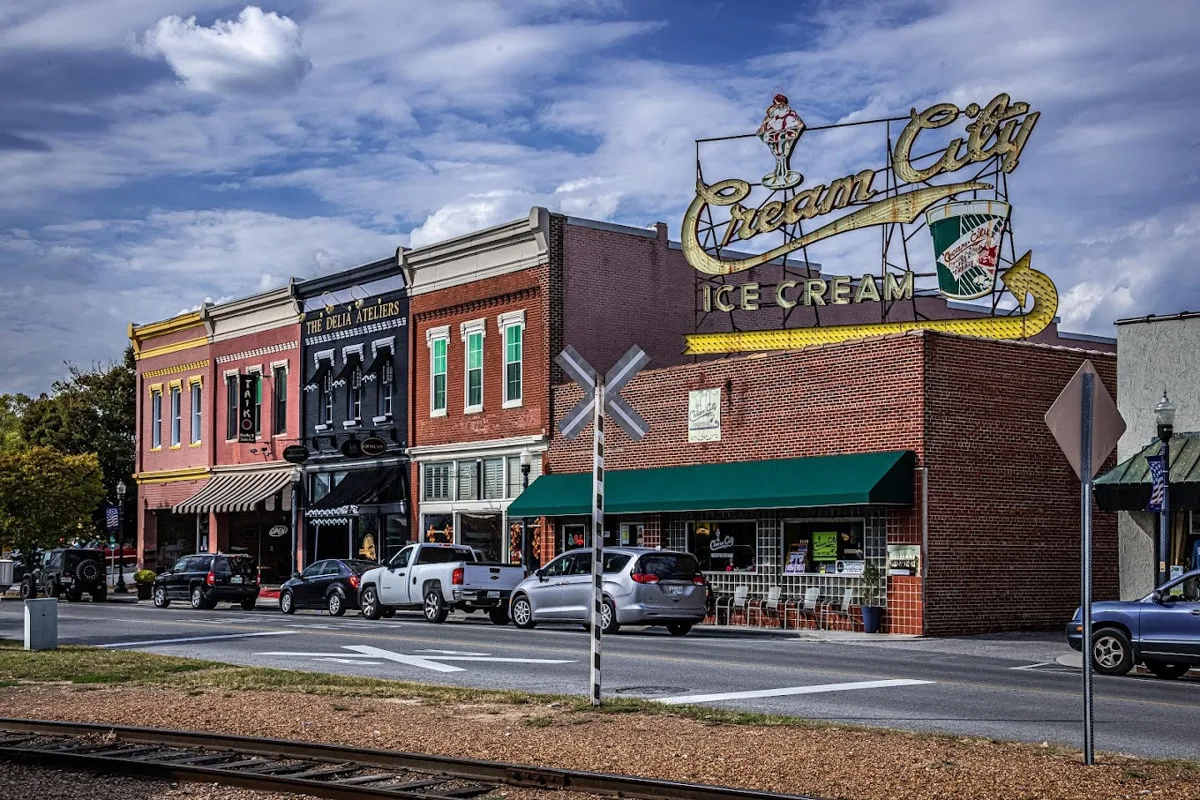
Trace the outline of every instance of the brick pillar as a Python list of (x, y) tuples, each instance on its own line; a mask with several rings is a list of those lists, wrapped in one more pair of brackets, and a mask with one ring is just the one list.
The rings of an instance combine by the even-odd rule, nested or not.
[(209, 521), (208, 552), (212, 553), (228, 551), (229, 541), (229, 530), (228, 515), (209, 512)]
[(135, 511), (137, 518), (137, 540), (136, 551), (143, 568), (154, 569), (157, 565), (157, 514), (143, 505)]

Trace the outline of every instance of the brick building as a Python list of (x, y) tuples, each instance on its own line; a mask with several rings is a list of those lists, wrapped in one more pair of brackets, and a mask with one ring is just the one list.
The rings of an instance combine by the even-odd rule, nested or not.
[[(1030, 343), (991, 341), (923, 331), (779, 353), (746, 356), (643, 372), (622, 394), (650, 422), (650, 433), (635, 444), (614, 426), (606, 428), (606, 541), (688, 550), (696, 555), (718, 595), (748, 585), (753, 610), (778, 586), (791, 625), (807, 588), (819, 588), (821, 602), (839, 606), (847, 589), (858, 606), (863, 562), (872, 561), (887, 573), (885, 631), (945, 635), (1060, 626), (1077, 606), (1079, 565), (1079, 485), (1043, 421), (1044, 413), (1085, 358), (1092, 360), (1106, 385), (1115, 387), (1116, 359), (1108, 353)], [(544, 518), (541, 545), (544, 556), (589, 543), (591, 437), (552, 440), (546, 456), (547, 473), (511, 506), (510, 513)], [(1116, 516), (1098, 512), (1094, 517), (1096, 596), (1117, 596)], [(554, 389), (554, 406), (567, 409), (579, 398), (579, 387), (565, 384)], [(828, 624), (850, 626), (858, 619), (853, 609), (848, 617), (829, 616)]]
[[(263, 582), (276, 583), (286, 580), (294, 568), (291, 505), (294, 468), (282, 459), (282, 449), (299, 438), (299, 309), (291, 285), (261, 294), (205, 308), (201, 312), (209, 338), (213, 369), (201, 388), (202, 396), (210, 399), (203, 444), (212, 468), (210, 482), (172, 507), (174, 514), (194, 519), (200, 534), (200, 548), (215, 552), (244, 553), (255, 557)], [(252, 378), (252, 432), (241, 441), (238, 428), (240, 377)]]
[(129, 326), (129, 337), (134, 350), (137, 377), (135, 477), (139, 486), (139, 507), (136, 512), (139, 559), (147, 569), (171, 565), (179, 556), (207, 546), (205, 534), (195, 517), (173, 514), (173, 507), (204, 487), (210, 478), (213, 461), (212, 438), (208, 433), (212, 409), (204, 394), (211, 389), (213, 367), (210, 343), (202, 312), (191, 312), (158, 322)]

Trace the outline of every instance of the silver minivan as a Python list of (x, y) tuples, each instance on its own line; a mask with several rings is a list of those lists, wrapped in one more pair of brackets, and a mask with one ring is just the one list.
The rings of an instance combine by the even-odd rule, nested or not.
[[(612, 547), (603, 550), (603, 604), (601, 610), (601, 622), (605, 634), (615, 633), (621, 625), (664, 625), (672, 635), (684, 635), (705, 618), (707, 585), (694, 556), (686, 552), (636, 547)], [(543, 622), (587, 623), (590, 619), (592, 549), (587, 548), (567, 551), (524, 580), (514, 589), (510, 603), (510, 617), (516, 627), (526, 629)]]

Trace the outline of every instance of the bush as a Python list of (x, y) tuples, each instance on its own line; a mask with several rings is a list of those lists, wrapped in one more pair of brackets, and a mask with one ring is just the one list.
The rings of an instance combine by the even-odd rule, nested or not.
[(140, 584), (146, 584), (153, 583), (157, 575), (152, 570), (142, 569), (137, 571), (133, 577), (134, 582)]

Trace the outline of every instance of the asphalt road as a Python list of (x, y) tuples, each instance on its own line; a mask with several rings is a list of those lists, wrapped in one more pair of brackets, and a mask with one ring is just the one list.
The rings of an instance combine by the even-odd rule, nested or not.
[[(702, 627), (681, 638), (657, 628), (629, 628), (603, 640), (604, 696), (629, 696), (899, 728), (1082, 746), (1081, 672), (1054, 662), (1054, 655), (1071, 652), (1053, 639), (1001, 641), (983, 645), (971, 640), (896, 640), (871, 636), (872, 641), (826, 642), (795, 635)], [(483, 615), (453, 615), (444, 625), (431, 625), (415, 614), (370, 623), (353, 611), (340, 619), (312, 611), (284, 617), (268, 603), (252, 613), (226, 607), (201, 612), (177, 605), (161, 611), (145, 603), (58, 604), (60, 642), (132, 649), (233, 663), (476, 687), (583, 695), (589, 693), (588, 638), (579, 626), (543, 626), (527, 631), (493, 625)], [(1199, 759), (1200, 679), (1168, 681), (1134, 675), (1118, 678), (1095, 676), (1096, 748), (1149, 756)], [(21, 638), (24, 608), (18, 601), (0, 601), (0, 638)]]

